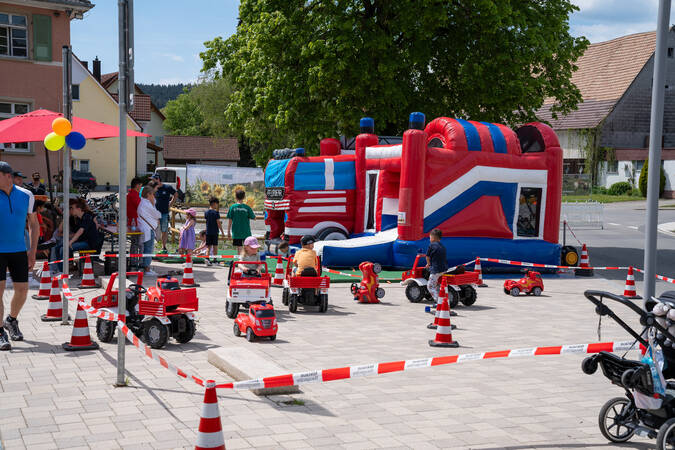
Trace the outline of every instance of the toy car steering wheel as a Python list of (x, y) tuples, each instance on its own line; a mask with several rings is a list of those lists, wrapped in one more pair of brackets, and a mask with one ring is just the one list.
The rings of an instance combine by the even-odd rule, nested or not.
[(128, 288), (131, 290), (138, 293), (143, 294), (147, 292), (147, 289), (143, 286), (139, 284), (133, 283), (128, 286)]
[(244, 273), (245, 275), (250, 276), (260, 276), (260, 272), (258, 270), (254, 269), (247, 269)]

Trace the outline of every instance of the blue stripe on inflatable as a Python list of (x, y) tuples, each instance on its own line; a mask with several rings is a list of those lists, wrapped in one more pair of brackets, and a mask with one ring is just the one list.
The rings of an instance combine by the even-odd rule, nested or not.
[(381, 231), (385, 231), (389, 229), (397, 227), (397, 215), (387, 215), (383, 214), (382, 216), (381, 214)]
[(339, 190), (352, 190), (356, 188), (355, 183), (355, 161), (340, 161), (334, 163), (334, 189)]
[(484, 122), (480, 122), (487, 126), (490, 132), (495, 153), (502, 153), (506, 154), (507, 152), (506, 142), (502, 132), (499, 127), (492, 123)]
[(424, 219), (424, 232), (427, 233), (470, 205), (484, 195), (499, 196), (507, 223), (512, 231), (513, 220), (515, 212), (515, 200), (517, 187), (517, 183), (507, 183), (484, 181), (480, 181), (446, 204)]
[(469, 122), (465, 120), (461, 119), (456, 119), (463, 127), (467, 142), (467, 146), (469, 151), (481, 151), (480, 137), (478, 132), (475, 126)]
[(298, 162), (294, 177), (294, 190), (325, 190), (325, 165), (321, 162), (317, 163), (303, 162)]

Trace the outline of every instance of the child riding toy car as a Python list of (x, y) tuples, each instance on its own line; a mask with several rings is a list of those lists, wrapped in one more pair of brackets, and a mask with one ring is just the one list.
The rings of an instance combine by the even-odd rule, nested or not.
[(292, 265), (288, 264), (286, 268), (285, 277), (283, 284), (282, 302), (289, 307), (289, 312), (296, 313), (298, 304), (306, 306), (318, 306), (320, 312), (326, 312), (328, 308), (328, 289), (330, 285), (330, 280), (328, 276), (321, 276), (321, 272), (322, 268), (320, 258), (317, 257), (317, 266), (319, 270), (318, 276), (304, 276), (297, 274), (293, 274)]
[[(143, 272), (128, 272), (128, 276), (136, 276), (136, 282), (127, 284), (126, 295), (126, 324), (130, 330), (152, 348), (162, 348), (168, 341), (169, 337), (173, 337), (178, 343), (187, 343), (193, 338), (196, 330), (195, 319), (195, 313), (198, 309), (198, 300), (195, 288), (181, 288), (177, 279), (173, 278), (158, 278), (156, 286), (147, 289), (142, 286)], [(105, 294), (95, 297), (92, 301), (93, 307), (118, 315), (119, 284), (116, 271), (105, 284)], [(98, 318), (96, 325), (97, 336), (101, 342), (111, 342), (118, 322)]]
[(377, 274), (381, 272), (382, 269), (380, 264), (365, 261), (358, 265), (363, 275), (362, 281), (358, 284), (353, 282), (351, 285), (351, 291), (355, 300), (361, 303), (380, 303), (379, 299), (385, 296), (385, 290), (379, 286), (379, 279)]
[(276, 339), (278, 328), (273, 305), (269, 303), (261, 302), (263, 303), (250, 304), (248, 314), (244, 313), (240, 313), (235, 320), (233, 328), (234, 336), (240, 336), (242, 332), (246, 334), (246, 338), (250, 343), (257, 337), (269, 337), (272, 342)]
[(267, 263), (264, 261), (233, 261), (230, 268), (226, 301), (226, 316), (233, 319), (236, 318), (239, 312), (240, 304), (246, 307), (251, 303), (256, 303), (265, 302), (272, 303), (271, 294), (271, 275), (268, 271)]
[(524, 277), (519, 280), (506, 280), (504, 283), (504, 292), (515, 297), (519, 296), (521, 292), (527, 295), (532, 294), (536, 296), (540, 296), (544, 289), (543, 281), (540, 273), (535, 271), (528, 270), (525, 277)]
[[(477, 298), (477, 293), (475, 288), (479, 281), (480, 273), (475, 271), (463, 271), (463, 266), (459, 266), (453, 271), (449, 271), (441, 276), (446, 279), (448, 290), (449, 307), (454, 308), (460, 301), (466, 306), (470, 306), (474, 304)], [(432, 298), (427, 288), (429, 273), (421, 263), (420, 259), (426, 259), (426, 255), (422, 254), (418, 254), (415, 259), (414, 264), (412, 269), (403, 273), (402, 278), (401, 285), (406, 287), (405, 294), (409, 301), (413, 303), (417, 303), (423, 300)]]

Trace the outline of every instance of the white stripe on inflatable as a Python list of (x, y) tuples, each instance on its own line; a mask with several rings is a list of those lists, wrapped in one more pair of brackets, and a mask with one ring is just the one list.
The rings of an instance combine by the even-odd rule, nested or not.
[(335, 187), (334, 174), (334, 160), (330, 158), (326, 158), (324, 162), (325, 189), (331, 190)]
[(326, 197), (324, 198), (309, 198), (304, 200), (303, 203), (324, 203), (322, 202), (331, 203), (346, 203), (346, 197)]
[(307, 191), (307, 194), (312, 195), (329, 195), (346, 194), (346, 190), (323, 190), (321, 191)]
[(402, 151), (402, 144), (395, 144), (397, 145), (385, 146), (366, 147), (365, 155), (366, 159), (380, 159), (401, 157)]
[(480, 166), (475, 166), (469, 171), (437, 192), (433, 195), (425, 200), (424, 207), (424, 218), (426, 218), (463, 193), (477, 183), (481, 181), (489, 181), (507, 183), (521, 183), (526, 185), (537, 184), (541, 184), (545, 185), (547, 181), (547, 170), (513, 169), (500, 167)]
[(314, 207), (300, 207), (298, 210), (299, 213), (315, 212), (338, 213), (346, 213), (346, 206), (316, 206)]

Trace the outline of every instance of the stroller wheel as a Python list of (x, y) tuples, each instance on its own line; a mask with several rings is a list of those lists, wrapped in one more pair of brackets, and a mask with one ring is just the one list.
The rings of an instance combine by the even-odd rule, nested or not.
[(675, 418), (671, 418), (666, 421), (659, 429), (657, 437), (657, 450), (671, 449), (675, 448)]
[(581, 366), (582, 370), (585, 374), (590, 375), (594, 374), (597, 371), (598, 365), (597, 359), (592, 356), (591, 357), (587, 357), (582, 361), (582, 365)]
[(615, 397), (606, 402), (601, 409), (599, 415), (599, 427), (602, 435), (610, 441), (615, 443), (626, 442), (632, 437), (635, 432), (635, 426), (638, 421), (635, 407), (629, 399), (625, 397)]

